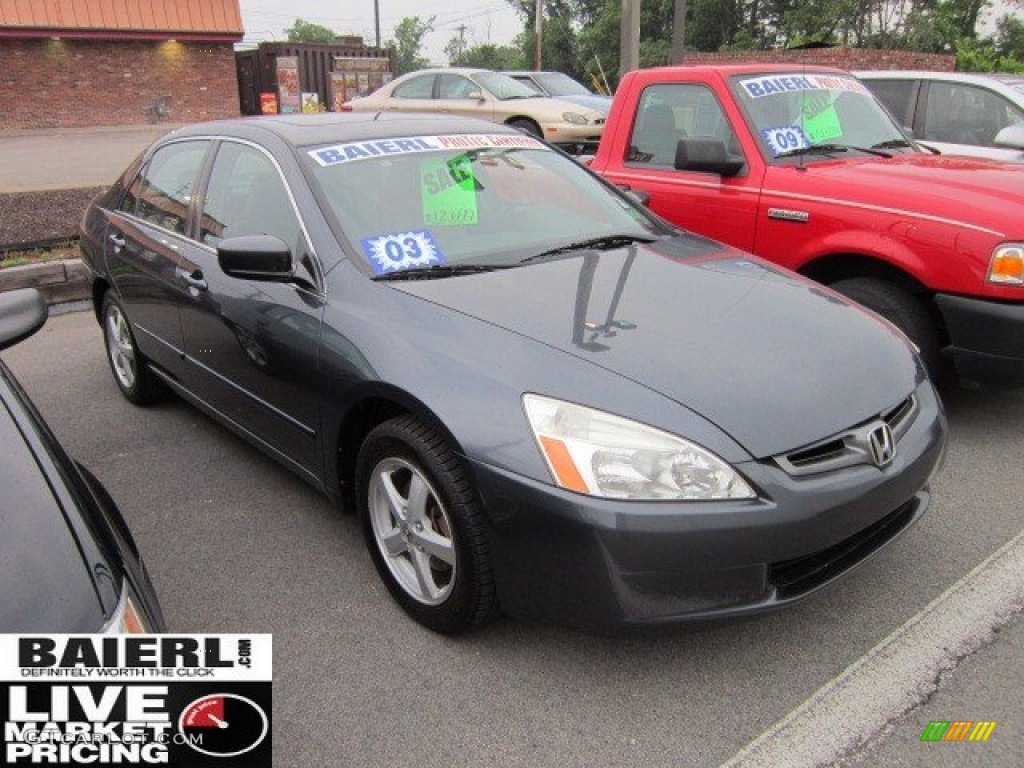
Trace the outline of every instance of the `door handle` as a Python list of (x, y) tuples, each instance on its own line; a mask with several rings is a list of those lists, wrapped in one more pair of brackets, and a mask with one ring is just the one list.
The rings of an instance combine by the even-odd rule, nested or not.
[(194, 289), (198, 291), (207, 291), (208, 285), (204, 278), (202, 270), (197, 268), (191, 274), (180, 267), (176, 269), (179, 279), (187, 285), (190, 289)]
[(126, 241), (124, 237), (121, 233), (113, 232), (108, 235), (109, 241), (113, 244), (116, 249), (120, 249), (125, 247)]

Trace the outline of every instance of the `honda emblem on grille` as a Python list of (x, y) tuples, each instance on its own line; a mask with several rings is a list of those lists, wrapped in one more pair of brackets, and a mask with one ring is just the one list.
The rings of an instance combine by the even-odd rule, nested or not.
[(883, 468), (892, 462), (895, 456), (896, 448), (892, 431), (888, 424), (883, 423), (869, 433), (868, 442), (872, 460), (877, 467)]

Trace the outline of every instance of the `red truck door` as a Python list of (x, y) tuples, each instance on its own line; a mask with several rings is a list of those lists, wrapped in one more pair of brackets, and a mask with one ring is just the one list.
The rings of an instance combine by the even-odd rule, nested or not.
[[(629, 101), (636, 104), (633, 121), (628, 133), (614, 137), (612, 147), (613, 156), (607, 159), (607, 167), (598, 169), (611, 181), (650, 194), (650, 210), (675, 224), (748, 251), (754, 248), (756, 218), (764, 165), (741, 145), (732, 122), (714, 91), (704, 83), (682, 82), (661, 82), (637, 87), (640, 93)], [(746, 167), (735, 177), (725, 177), (715, 174), (674, 170), (676, 143), (683, 137), (713, 137), (722, 140), (730, 154), (747, 158)], [(618, 116), (628, 119), (625, 109)]]

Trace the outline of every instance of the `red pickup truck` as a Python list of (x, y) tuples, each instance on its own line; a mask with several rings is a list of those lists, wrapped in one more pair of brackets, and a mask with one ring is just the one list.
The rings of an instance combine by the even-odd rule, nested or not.
[(1024, 386), (1024, 166), (934, 154), (914, 143), (854, 76), (841, 70), (795, 65), (702, 66), (631, 71), (619, 86), (592, 169), (648, 199), (649, 208), (674, 224), (751, 252), (829, 286), (889, 319), (915, 341), (933, 372), (951, 359), (962, 382), (1001, 386)]

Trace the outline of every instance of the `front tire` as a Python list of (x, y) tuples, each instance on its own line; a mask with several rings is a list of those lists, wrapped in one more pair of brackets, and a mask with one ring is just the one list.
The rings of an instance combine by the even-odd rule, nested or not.
[(937, 379), (941, 373), (940, 345), (938, 329), (926, 306), (916, 297), (895, 283), (875, 278), (853, 278), (834, 283), (830, 286), (838, 292), (870, 309), (891, 322), (918, 346), (922, 359), (931, 376)]
[(525, 118), (516, 118), (509, 121), (508, 125), (534, 137), (543, 139), (543, 133), (539, 125), (532, 120)]
[(108, 291), (104, 297), (101, 309), (102, 325), (107, 356), (115, 382), (125, 398), (137, 405), (145, 405), (157, 401), (162, 393), (161, 385), (149, 368), (146, 359), (139, 351), (127, 317), (122, 306), (112, 293)]
[(496, 612), (497, 606), (490, 557), (482, 526), (482, 514), (465, 464), (436, 432), (414, 417), (404, 416), (382, 423), (368, 435), (359, 453), (356, 472), (357, 503), (367, 547), (378, 572), (394, 599), (412, 618), (435, 632), (457, 635), (487, 622)]

